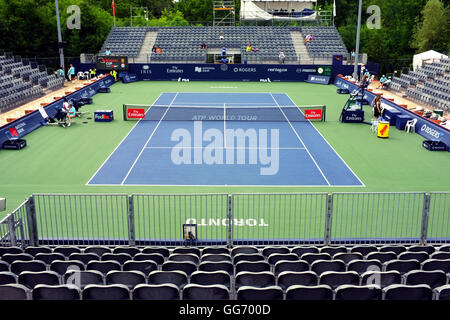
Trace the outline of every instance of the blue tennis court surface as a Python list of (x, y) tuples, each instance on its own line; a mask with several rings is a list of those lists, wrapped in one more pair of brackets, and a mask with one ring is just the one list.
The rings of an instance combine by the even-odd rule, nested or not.
[[(159, 120), (140, 120), (106, 160), (89, 181), (87, 185), (158, 185), (237, 186), (364, 186), (360, 180), (309, 121), (291, 121), (293, 112), (301, 113), (289, 97), (282, 93), (162, 93), (153, 106), (164, 106), (166, 111), (162, 113)], [(184, 108), (191, 106), (200, 112), (210, 113), (209, 109), (217, 109), (216, 114), (224, 113), (221, 118), (214, 121), (169, 121), (170, 115), (180, 113)], [(230, 121), (225, 119), (234, 119), (226, 113), (234, 108), (248, 109), (246, 116), (256, 109), (266, 109), (268, 114), (273, 114), (275, 121)]]

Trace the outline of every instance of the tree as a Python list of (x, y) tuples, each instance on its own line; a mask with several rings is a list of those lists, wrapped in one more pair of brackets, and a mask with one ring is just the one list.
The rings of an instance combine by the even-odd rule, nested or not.
[(413, 48), (417, 49), (417, 52), (421, 52), (431, 50), (442, 52), (449, 50), (449, 40), (450, 36), (449, 23), (449, 8), (444, 7), (444, 5), (441, 0), (429, 0), (422, 11), (423, 20), (418, 20), (417, 27), (413, 37), (412, 46)]

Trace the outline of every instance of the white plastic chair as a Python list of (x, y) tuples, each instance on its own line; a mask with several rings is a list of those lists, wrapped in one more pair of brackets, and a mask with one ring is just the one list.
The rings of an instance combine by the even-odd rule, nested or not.
[(417, 118), (415, 118), (415, 119), (407, 121), (405, 128), (406, 133), (407, 132), (411, 132), (415, 133), (415, 126), (417, 122)]

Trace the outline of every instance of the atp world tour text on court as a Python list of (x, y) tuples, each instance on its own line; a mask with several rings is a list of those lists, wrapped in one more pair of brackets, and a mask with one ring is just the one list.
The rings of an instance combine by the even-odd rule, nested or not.
[[(230, 165), (239, 164), (260, 165), (260, 175), (274, 175), (278, 173), (279, 167), (279, 129), (270, 129), (270, 145), (268, 144), (269, 138), (268, 129), (249, 129), (245, 130), (240, 128), (236, 129), (226, 129), (224, 123), (224, 132), (215, 128), (211, 128), (204, 131), (203, 126), (201, 121), (194, 121), (194, 126), (193, 137), (188, 129), (180, 128), (173, 131), (171, 135), (171, 141), (178, 142), (172, 149), (171, 156), (172, 162), (177, 165), (198, 165), (202, 164), (213, 165)], [(248, 151), (248, 160), (246, 156)]]

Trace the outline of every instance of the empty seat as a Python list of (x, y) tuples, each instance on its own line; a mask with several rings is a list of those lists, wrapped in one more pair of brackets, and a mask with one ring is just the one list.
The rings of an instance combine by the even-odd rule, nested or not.
[(201, 271), (213, 272), (216, 271), (225, 271), (232, 275), (234, 274), (234, 267), (232, 263), (223, 261), (224, 262), (203, 262), (198, 266), (198, 270)]
[(140, 284), (135, 287), (132, 292), (132, 299), (135, 300), (179, 300), (180, 298), (179, 287), (173, 284), (167, 283), (165, 284)]
[(450, 284), (449, 284), (436, 288), (435, 287), (436, 296), (436, 300), (443, 300), (450, 301)]
[(286, 300), (333, 300), (333, 291), (328, 285), (308, 286), (295, 285), (290, 287), (286, 290)]
[(167, 258), (170, 254), (169, 250), (167, 248), (159, 247), (146, 247), (142, 249), (142, 253), (149, 254), (156, 253), (160, 254), (164, 257)]
[(127, 286), (118, 284), (113, 285), (108, 285), (104, 286), (96, 285), (88, 285), (83, 289), (82, 294), (82, 299), (85, 300), (130, 300), (130, 293)]
[(319, 253), (319, 249), (317, 247), (309, 246), (299, 246), (291, 249), (291, 253), (297, 254), (299, 257), (300, 258), (303, 254), (308, 253)]
[(192, 284), (188, 284), (183, 288), (182, 295), (183, 300), (230, 300), (230, 293), (227, 287), (220, 285), (206, 285)]
[(395, 271), (399, 271), (402, 275), (410, 271), (415, 270), (420, 270), (420, 265), (419, 261), (415, 260), (396, 260), (390, 261), (385, 263), (385, 271), (389, 271), (393, 270)]
[(366, 300), (364, 301), (373, 300), (381, 300), (383, 293), (381, 288), (375, 285), (367, 286), (343, 285), (336, 288), (336, 293), (335, 300)]
[(446, 273), (450, 273), (450, 259), (443, 260), (427, 259), (429, 260), (425, 260), (422, 264), (422, 270), (429, 271), (437, 270), (441, 270), (445, 272)]
[(105, 281), (106, 285), (118, 284), (122, 284), (127, 286), (130, 290), (134, 288), (137, 284), (146, 284), (146, 278), (145, 274), (139, 271), (111, 271), (106, 274)]
[(347, 271), (354, 271), (361, 275), (362, 274), (369, 271), (382, 271), (382, 263), (378, 260), (355, 260), (350, 262), (349, 262), (347, 266)]
[(172, 253), (175, 254), (193, 254), (198, 257), (200, 257), (201, 253), (201, 251), (199, 248), (191, 247), (178, 247), (174, 249)]
[(11, 272), (7, 271), (2, 271), (4, 272), (0, 272), (0, 285), (8, 284), (12, 284), (17, 283), (17, 275)]
[(428, 254), (429, 255), (436, 251), (435, 247), (427, 245), (421, 246), (423, 245), (415, 245), (408, 248), (408, 251), (413, 252), (424, 252)]
[(214, 262), (227, 261), (232, 262), (231, 257), (229, 254), (225, 254), (221, 253), (223, 254), (203, 254), (201, 258), (202, 263), (203, 262), (208, 261)]
[(60, 279), (59, 274), (53, 271), (44, 271), (36, 272), (24, 271), (19, 275), (18, 279), (18, 283), (23, 285), (31, 289), (33, 289), (36, 285), (40, 284), (53, 285), (60, 285)]
[(398, 255), (398, 257), (399, 260), (411, 260), (413, 259), (419, 261), (419, 263), (421, 263), (426, 260), (429, 259), (429, 255), (425, 252), (404, 252)]
[(0, 285), (0, 300), (28, 300), (31, 294), (31, 290), (26, 287), (22, 285), (18, 284), (2, 284), (4, 285)]
[(377, 260), (381, 262), (382, 263), (384, 263), (388, 261), (397, 260), (397, 254), (393, 252), (372, 252), (374, 253), (370, 253), (366, 256), (366, 260)]
[(113, 253), (115, 254), (120, 253), (125, 253), (131, 256), (132, 257), (141, 252), (138, 248), (134, 247), (117, 247), (113, 249)]
[(81, 253), (81, 249), (77, 247), (73, 246), (59, 246), (55, 248), (54, 248), (53, 252), (58, 253), (60, 253), (67, 257), (68, 257), (73, 253)]
[(233, 258), (233, 264), (236, 264), (241, 261), (265, 261), (265, 257), (258, 253), (254, 253), (252, 254), (236, 254)]
[(64, 261), (66, 258), (63, 254), (59, 253), (38, 253), (37, 255), (36, 253), (35, 259), (38, 260), (45, 262), (49, 266), (52, 262), (57, 260)]
[(156, 263), (152, 261), (127, 261), (123, 266), (123, 271), (138, 271), (142, 272), (146, 277), (149, 273), (153, 271), (158, 270), (158, 267)]
[(323, 260), (316, 260), (318, 261), (314, 261), (311, 265), (311, 271), (315, 272), (319, 277), (322, 273), (330, 271), (341, 272), (345, 272), (346, 270), (346, 266), (344, 262), (339, 260), (335, 261)]
[(231, 251), (231, 256), (233, 257), (239, 254), (258, 254), (259, 252), (257, 248), (252, 246), (236, 246), (238, 247), (234, 247)]
[(369, 271), (361, 274), (361, 285), (376, 285), (382, 288), (388, 287), (393, 284), (402, 284), (402, 277), (399, 271), (389, 271), (385, 272), (377, 271)]
[(35, 286), (32, 292), (32, 296), (33, 300), (80, 300), (81, 296), (81, 290), (77, 287), (73, 285), (57, 285), (53, 286), (49, 285), (42, 285), (44, 284)]
[(112, 251), (109, 247), (103, 246), (89, 246), (85, 248), (84, 253), (93, 253), (100, 257), (104, 254), (107, 253), (112, 253)]
[(9, 263), (0, 260), (0, 272), (6, 271), (8, 272), (10, 271), (10, 267)]
[(226, 287), (226, 288), (230, 288), (231, 286), (231, 280), (230, 276), (227, 272), (223, 271), (209, 272), (200, 271), (196, 271), (191, 275), (190, 279), (190, 283), (194, 284), (205, 285), (222, 285)]
[(148, 279), (148, 284), (164, 284), (168, 283), (173, 284), (180, 288), (184, 287), (188, 282), (188, 277), (186, 273), (182, 271), (154, 271), (149, 274)]
[(238, 262), (235, 266), (235, 272), (236, 274), (243, 271), (252, 272), (257, 272), (270, 271), (271, 268), (269, 263), (268, 263), (264, 261), (240, 261), (242, 262)]
[(442, 252), (438, 251), (440, 252), (435, 252), (430, 255), (430, 259), (448, 260), (450, 259), (450, 252)]
[(284, 254), (276, 253), (272, 253), (268, 258), (268, 260), (269, 264), (274, 265), (278, 262), (281, 261), (298, 261), (299, 259), (299, 258), (296, 254), (290, 253)]
[(98, 271), (105, 275), (109, 272), (114, 270), (119, 271), (121, 270), (121, 265), (119, 262), (115, 261), (92, 261), (87, 264), (86, 269), (87, 270), (91, 270)]
[(34, 247), (30, 246), (26, 248), (25, 248), (24, 252), (33, 255), (31, 256), (35, 256), (39, 253), (52, 253), (52, 249), (48, 247), (40, 246), (42, 247)]
[(102, 255), (101, 260), (102, 261), (115, 261), (121, 264), (121, 265), (125, 263), (127, 261), (132, 260), (132, 256), (126, 253), (116, 253), (118, 254), (110, 253), (106, 253)]
[(68, 270), (85, 270), (85, 265), (80, 261), (74, 260), (70, 260), (64, 261), (56, 260), (52, 262), (50, 266), (50, 270), (53, 271), (57, 272), (59, 275), (63, 275)]
[(301, 256), (301, 260), (303, 260), (307, 262), (307, 263), (311, 265), (314, 261), (321, 260), (331, 260), (331, 256), (329, 254), (325, 253), (306, 253)]
[(363, 255), (359, 253), (338, 253), (333, 256), (333, 260), (340, 260), (347, 264), (352, 261), (357, 260), (361, 260), (363, 259)]
[(332, 257), (338, 253), (347, 253), (347, 249), (346, 248), (342, 246), (334, 247), (328, 246), (326, 246), (319, 249), (320, 253), (326, 253), (330, 255)]
[(35, 272), (42, 271), (46, 271), (46, 265), (44, 262), (36, 260), (37, 261), (16, 261), (12, 263), (10, 267), (11, 271), (12, 272), (18, 275), (19, 274), (24, 271), (31, 271)]
[(360, 253), (364, 256), (368, 255), (370, 253), (374, 252), (378, 252), (378, 248), (376, 246), (362, 245), (360, 246), (355, 246), (350, 249), (350, 252), (353, 253)]
[(22, 248), (15, 246), (12, 246), (8, 247), (0, 247), (0, 257), (3, 257), (3, 255), (8, 254), (19, 254), (24, 252)]
[(91, 261), (96, 261), (100, 260), (99, 256), (97, 254), (93, 253), (74, 253), (69, 256), (69, 260), (76, 260), (80, 261), (85, 264), (87, 264)]
[(202, 259), (204, 255), (211, 254), (221, 254), (230, 255), (230, 251), (228, 248), (224, 247), (207, 247), (203, 249), (201, 253), (202, 253)]
[(182, 271), (188, 275), (189, 276), (195, 271), (197, 270), (197, 266), (195, 263), (186, 261), (184, 262), (166, 261), (161, 267), (162, 272), (163, 271), (175, 271), (177, 270)]
[(283, 293), (282, 289), (276, 286), (265, 287), (265, 288), (247, 286), (243, 286), (237, 290), (237, 299), (240, 300), (283, 300)]
[(166, 258), (162, 255), (158, 253), (139, 253), (135, 255), (133, 259), (135, 261), (152, 261), (159, 265), (164, 263), (165, 259)]
[(313, 272), (309, 271), (299, 272), (293, 272), (285, 271), (281, 272), (277, 278), (277, 285), (285, 290), (289, 287), (294, 285), (309, 286), (316, 286), (318, 283), (318, 279), (317, 275)]
[(432, 290), (429, 286), (425, 285), (418, 285), (412, 286), (397, 284), (395, 284), (390, 286), (383, 289), (384, 293), (384, 300), (432, 300), (433, 295)]
[(169, 256), (168, 260), (171, 261), (185, 262), (186, 261), (191, 262), (195, 264), (199, 264), (199, 258), (197, 255), (190, 253), (183, 254), (175, 253)]
[(273, 254), (277, 253), (278, 254), (289, 254), (290, 252), (290, 250), (286, 247), (274, 247), (268, 246), (270, 247), (265, 247), (262, 251), (263, 256), (267, 257), (266, 258)]
[(270, 272), (241, 272), (236, 275), (235, 280), (235, 289), (243, 286), (260, 287), (259, 288), (263, 287), (274, 286), (275, 284), (275, 276)]
[(432, 289), (445, 285), (447, 282), (447, 277), (445, 272), (436, 270), (434, 271), (413, 270), (409, 272), (404, 275), (405, 279), (405, 285), (413, 285), (424, 284), (428, 285)]
[(34, 258), (32, 255), (25, 253), (14, 254), (6, 253), (0, 258), (4, 261), (10, 264), (10, 265), (15, 261), (32, 261)]
[(103, 274), (99, 271), (92, 270), (88, 271), (68, 270), (62, 277), (63, 284), (74, 285), (82, 289), (86, 286), (92, 284), (100, 285), (104, 285), (104, 278)]
[(319, 276), (319, 283), (322, 285), (326, 285), (330, 286), (333, 290), (342, 285), (348, 284), (351, 285), (359, 285), (360, 279), (359, 274), (353, 271), (343, 272), (335, 272), (331, 271), (329, 272), (325, 272)]
[(387, 246), (383, 246), (378, 250), (381, 252), (393, 252), (397, 255), (401, 254), (403, 252), (407, 251), (407, 248), (403, 246), (399, 245), (385, 245)]

